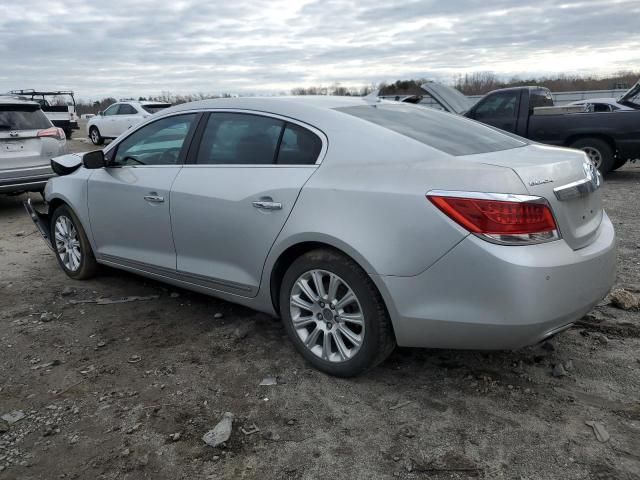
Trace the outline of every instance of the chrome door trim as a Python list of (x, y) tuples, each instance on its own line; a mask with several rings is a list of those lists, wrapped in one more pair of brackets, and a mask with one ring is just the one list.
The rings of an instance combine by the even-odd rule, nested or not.
[(584, 196), (594, 192), (599, 189), (601, 183), (599, 177), (594, 178), (587, 178), (580, 180), (558, 187), (553, 190), (556, 197), (559, 201), (566, 201)]

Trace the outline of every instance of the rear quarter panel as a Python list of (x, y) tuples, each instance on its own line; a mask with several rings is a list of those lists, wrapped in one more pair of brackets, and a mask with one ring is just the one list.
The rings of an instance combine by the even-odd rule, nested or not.
[(464, 238), (469, 233), (447, 218), (426, 199), (425, 193), (433, 189), (503, 191), (514, 193), (527, 193), (523, 184), (511, 169), (468, 162), (461, 157), (453, 157), (389, 130), (366, 123), (328, 131), (329, 147), (323, 163), (304, 187), (289, 219), (273, 247), (267, 263), (267, 273), (280, 253), (293, 244), (303, 241), (320, 241), (339, 248), (356, 260), (370, 274), (404, 276), (417, 275), (426, 269)]

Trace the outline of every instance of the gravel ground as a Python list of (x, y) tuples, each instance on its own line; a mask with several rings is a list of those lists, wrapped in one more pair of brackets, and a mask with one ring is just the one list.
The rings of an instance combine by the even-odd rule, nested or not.
[[(0, 422), (0, 479), (314, 479), (318, 478), (347, 479), (638, 479), (640, 475), (640, 314), (602, 304), (573, 328), (548, 343), (514, 352), (483, 352), (399, 349), (379, 367), (357, 379), (343, 380), (329, 377), (310, 368), (293, 350), (279, 321), (242, 307), (110, 269), (88, 282), (74, 282), (65, 276), (21, 208), (24, 196), (0, 198), (0, 414), (13, 423)], [(608, 178), (604, 188), (606, 206), (619, 234), (618, 284), (637, 295), (640, 291), (640, 165), (628, 165)], [(235, 414), (231, 436), (223, 447), (211, 448), (200, 438), (223, 418), (225, 411)], [(129, 296), (152, 297), (132, 303), (103, 304), (77, 302)], [(70, 143), (75, 151), (91, 149), (91, 145), (77, 139)], [(604, 429), (602, 443), (586, 421)], [(276, 385), (259, 385), (266, 377), (275, 377)]]

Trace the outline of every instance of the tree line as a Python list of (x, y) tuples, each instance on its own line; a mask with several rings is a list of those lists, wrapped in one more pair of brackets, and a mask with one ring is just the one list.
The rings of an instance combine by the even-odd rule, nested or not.
[[(603, 76), (591, 75), (568, 75), (562, 74), (550, 76), (526, 78), (514, 77), (507, 79), (492, 72), (478, 72), (456, 76), (451, 85), (466, 95), (483, 95), (495, 89), (528, 85), (538, 85), (548, 88), (553, 92), (591, 90), (605, 90), (630, 88), (640, 77), (640, 71), (629, 70)], [(383, 95), (418, 95), (423, 93), (420, 86), (429, 80), (425, 78), (398, 80), (392, 83), (373, 84), (361, 86), (348, 86), (337, 83), (327, 86), (296, 87), (290, 91), (290, 95), (322, 95), (365, 96), (377, 90)], [(231, 97), (228, 93), (217, 95), (201, 93), (189, 94), (176, 94), (166, 91), (159, 95), (126, 99), (142, 101), (146, 100), (178, 104), (194, 101), (214, 98)], [(77, 101), (77, 114), (96, 114), (119, 100), (112, 97), (107, 97), (100, 100), (90, 101)], [(254, 96), (249, 93), (242, 96)]]

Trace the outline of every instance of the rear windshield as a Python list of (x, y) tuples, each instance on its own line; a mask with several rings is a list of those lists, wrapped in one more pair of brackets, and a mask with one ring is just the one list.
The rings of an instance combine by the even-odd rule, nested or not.
[(166, 104), (150, 104), (148, 105), (142, 105), (143, 109), (148, 112), (152, 114), (169, 107), (172, 105)]
[(44, 129), (52, 127), (52, 124), (39, 107), (26, 105), (12, 105), (0, 105), (0, 131), (7, 130), (25, 130)]
[(510, 149), (524, 146), (526, 143), (481, 124), (456, 115), (444, 113), (421, 107), (405, 105), (372, 104), (372, 105), (337, 108), (336, 110), (349, 114), (381, 126), (406, 136), (451, 155), (457, 156), (484, 153)]

